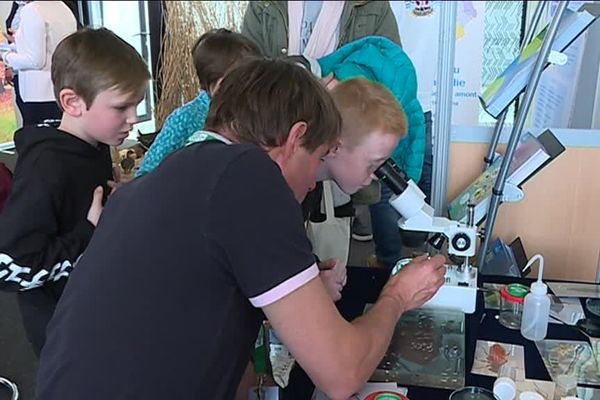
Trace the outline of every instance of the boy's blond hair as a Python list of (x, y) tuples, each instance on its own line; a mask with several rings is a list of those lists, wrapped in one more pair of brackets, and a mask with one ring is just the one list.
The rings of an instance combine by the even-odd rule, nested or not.
[(117, 89), (124, 93), (129, 94), (138, 101), (146, 89), (150, 74), (144, 61), (137, 51), (130, 45), (111, 31), (105, 28), (94, 29), (84, 28), (68, 36), (60, 42), (52, 56), (51, 76), (56, 100), (60, 104), (59, 94), (61, 90), (68, 88), (72, 90), (84, 100), (88, 109), (100, 92), (110, 89)]
[(342, 117), (342, 142), (351, 148), (358, 146), (371, 134), (376, 131), (387, 134), (392, 134), (402, 138), (407, 134), (407, 120), (404, 112), (399, 102), (391, 92), (381, 84), (362, 78), (353, 78), (339, 83), (331, 90), (331, 94)]

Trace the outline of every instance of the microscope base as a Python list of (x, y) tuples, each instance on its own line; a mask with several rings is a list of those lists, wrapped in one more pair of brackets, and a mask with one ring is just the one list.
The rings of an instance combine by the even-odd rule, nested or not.
[(465, 279), (465, 274), (458, 272), (458, 266), (451, 265), (447, 267), (446, 279), (445, 283), (431, 300), (424, 305), (425, 308), (442, 308), (457, 309), (467, 314), (473, 313), (476, 307), (477, 289), (477, 270), (471, 267), (468, 279)]

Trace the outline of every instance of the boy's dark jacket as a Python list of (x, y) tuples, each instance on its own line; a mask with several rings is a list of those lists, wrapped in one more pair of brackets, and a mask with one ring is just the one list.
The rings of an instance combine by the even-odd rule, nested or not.
[(0, 290), (28, 290), (43, 287), (45, 292), (57, 300), (62, 292), (65, 279), (72, 270), (72, 266), (88, 244), (95, 227), (86, 219), (95, 188), (101, 184), (107, 193), (106, 182), (112, 178), (112, 164), (108, 146), (101, 144), (95, 147), (72, 135), (51, 127), (28, 127), (15, 132), (15, 141), (18, 157), (12, 190), (6, 206), (0, 216)]

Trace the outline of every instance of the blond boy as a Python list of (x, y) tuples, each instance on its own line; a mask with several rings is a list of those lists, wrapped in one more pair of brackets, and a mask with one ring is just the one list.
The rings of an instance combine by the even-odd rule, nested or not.
[[(323, 181), (329, 179), (334, 180), (345, 193), (352, 194), (369, 185), (374, 178), (374, 171), (386, 160), (390, 157), (397, 144), (407, 134), (407, 120), (400, 104), (391, 92), (382, 85), (363, 78), (355, 78), (340, 82), (333, 79), (328, 82), (328, 87), (342, 118), (342, 133), (339, 142), (324, 158), (319, 171), (318, 180)], [(338, 259), (330, 259), (320, 262), (321, 276), (330, 295), (334, 300), (339, 300), (346, 281), (346, 267)], [(322, 185), (318, 185), (316, 190), (309, 194), (303, 204), (304, 217), (314, 222), (324, 220), (321, 210)], [(353, 206), (349, 203), (336, 208), (336, 217), (348, 217), (354, 214)]]

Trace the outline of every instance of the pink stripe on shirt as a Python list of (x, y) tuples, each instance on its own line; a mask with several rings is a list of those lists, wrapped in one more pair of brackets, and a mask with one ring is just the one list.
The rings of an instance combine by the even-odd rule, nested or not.
[(310, 267), (295, 275), (271, 289), (259, 295), (249, 299), (252, 305), (257, 308), (261, 308), (271, 304), (279, 300), (307, 283), (314, 278), (318, 276), (319, 270), (316, 263), (313, 263)]

